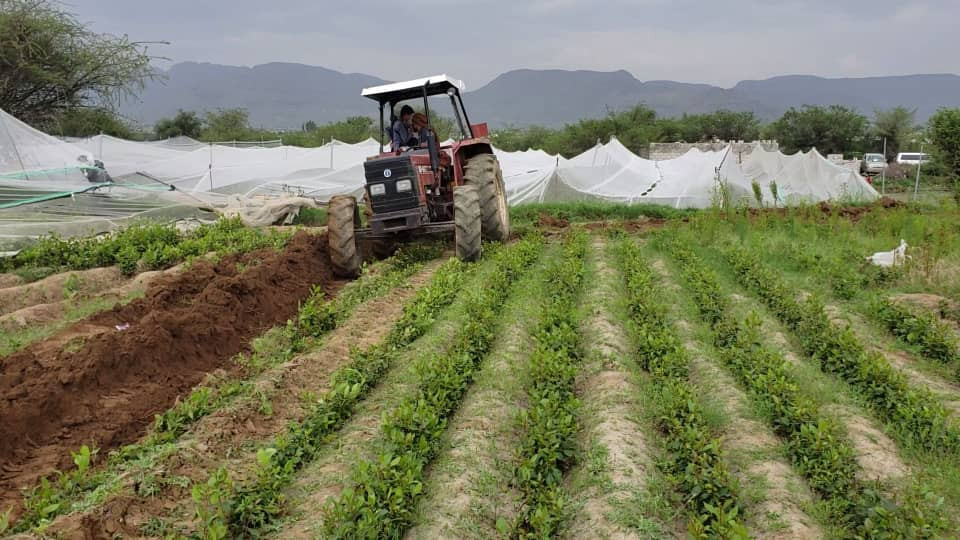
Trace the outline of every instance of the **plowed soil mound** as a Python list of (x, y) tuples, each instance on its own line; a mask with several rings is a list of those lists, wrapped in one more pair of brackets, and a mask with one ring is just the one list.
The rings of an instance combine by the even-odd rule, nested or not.
[[(293, 316), (316, 282), (332, 291), (343, 284), (333, 280), (325, 247), (326, 237), (297, 233), (283, 251), (268, 250), (224, 259), (216, 264), (201, 260), (179, 274), (159, 278), (150, 288), (145, 298), (91, 317), (58, 336), (1, 360), (0, 376), (0, 506), (18, 498), (17, 488), (36, 481), (38, 477), (70, 464), (69, 451), (87, 444), (105, 451), (137, 440), (152, 422), (154, 415), (166, 409), (216, 368), (234, 369), (229, 359), (247, 346), (248, 340)], [(242, 271), (237, 262), (247, 265)]]
[(60, 273), (35, 282), (23, 285), (14, 285), (0, 289), (0, 314), (7, 314), (23, 308), (39, 304), (59, 301), (65, 298), (67, 285), (71, 280), (75, 280), (74, 286), (76, 294), (92, 294), (110, 288), (123, 279), (118, 267), (107, 267), (80, 271)]

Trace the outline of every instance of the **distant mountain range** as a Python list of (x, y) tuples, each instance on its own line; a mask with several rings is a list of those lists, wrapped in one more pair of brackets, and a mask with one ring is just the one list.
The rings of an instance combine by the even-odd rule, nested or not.
[[(869, 115), (875, 110), (901, 105), (917, 109), (917, 120), (923, 122), (941, 106), (960, 107), (960, 75), (944, 74), (832, 79), (802, 75), (792, 75), (741, 82), (729, 89), (709, 85), (662, 81), (640, 81), (626, 71), (605, 72), (521, 69), (504, 73), (483, 87), (466, 93), (465, 102), (472, 122), (486, 121), (493, 126), (538, 124), (554, 127), (644, 103), (663, 117), (719, 110), (752, 111), (765, 120), (775, 119), (791, 106), (842, 104)], [(269, 63), (248, 68), (205, 63), (188, 62), (176, 64), (147, 86), (138, 99), (123, 104), (122, 113), (145, 126), (175, 114), (180, 109), (202, 112), (222, 108), (247, 108), (254, 126), (273, 129), (297, 128), (309, 119), (322, 124), (356, 115), (376, 116), (373, 103), (359, 96), (361, 88), (388, 82), (371, 75), (338, 72), (326, 68), (289, 63)]]

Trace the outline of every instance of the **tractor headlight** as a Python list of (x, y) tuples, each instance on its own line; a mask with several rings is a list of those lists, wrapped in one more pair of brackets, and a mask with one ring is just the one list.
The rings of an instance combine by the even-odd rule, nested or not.
[(385, 194), (385, 184), (370, 184), (369, 189), (371, 196), (380, 196)]
[(401, 180), (396, 182), (396, 188), (398, 192), (404, 192), (412, 190), (412, 185), (411, 180)]

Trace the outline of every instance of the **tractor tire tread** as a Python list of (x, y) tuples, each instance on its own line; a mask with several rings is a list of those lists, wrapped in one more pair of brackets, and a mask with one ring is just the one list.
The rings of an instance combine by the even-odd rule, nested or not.
[(353, 278), (359, 276), (360, 266), (360, 259), (355, 238), (355, 226), (357, 210), (356, 199), (351, 196), (333, 196), (328, 203), (328, 251), (335, 274), (341, 277)]
[(484, 240), (504, 242), (509, 238), (509, 214), (507, 208), (505, 188), (499, 163), (495, 156), (490, 154), (480, 154), (467, 159), (464, 168), (464, 184), (477, 186), (482, 222), (482, 236)]
[(459, 259), (466, 261), (475, 261), (480, 257), (482, 239), (481, 232), (482, 227), (481, 212), (479, 201), (479, 195), (476, 186), (466, 185), (454, 187), (454, 206), (456, 254)]

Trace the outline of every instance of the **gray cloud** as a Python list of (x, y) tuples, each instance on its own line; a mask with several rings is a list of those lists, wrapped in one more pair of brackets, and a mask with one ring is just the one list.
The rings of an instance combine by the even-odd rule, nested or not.
[(135, 40), (170, 40), (171, 46), (155, 46), (150, 51), (178, 61), (192, 60), (250, 66), (271, 61), (300, 62), (350, 72), (364, 72), (393, 80), (444, 71), (462, 77), (474, 88), (500, 73), (514, 68), (626, 69), (642, 80), (668, 79), (730, 86), (740, 80), (796, 73), (830, 76), (856, 76), (959, 71), (956, 56), (960, 41), (953, 22), (960, 19), (960, 2), (945, 0), (907, 2), (888, 0), (848, 0), (841, 2), (787, 0), (706, 2), (691, 0), (533, 0), (529, 2), (457, 0), (434, 0), (326, 2), (299, 0), (241, 0), (148, 2), (125, 0), (69, 0), (68, 7), (97, 31), (128, 35)]

